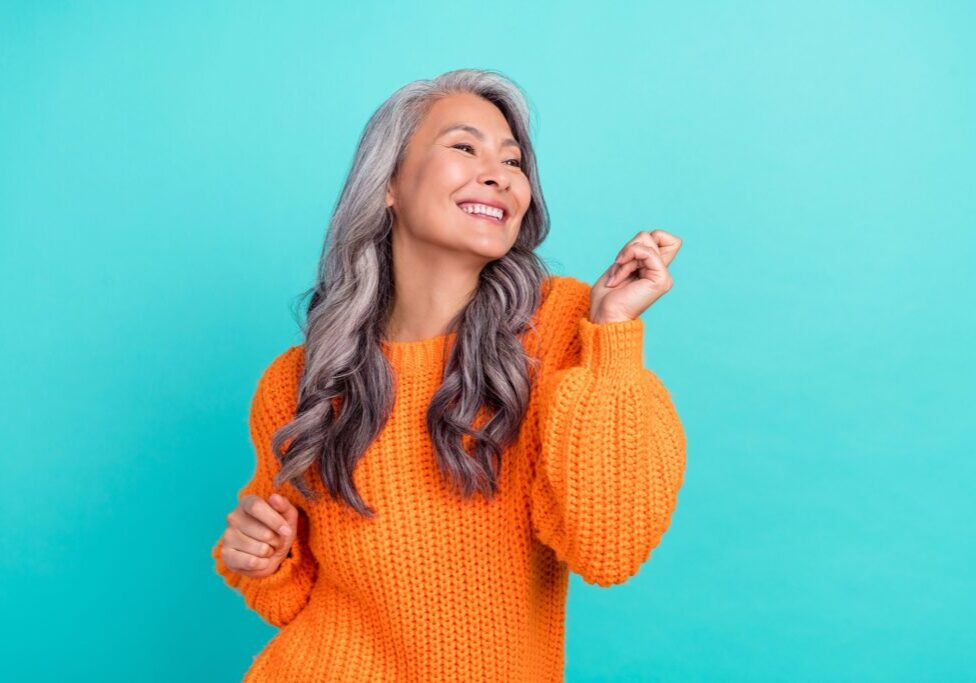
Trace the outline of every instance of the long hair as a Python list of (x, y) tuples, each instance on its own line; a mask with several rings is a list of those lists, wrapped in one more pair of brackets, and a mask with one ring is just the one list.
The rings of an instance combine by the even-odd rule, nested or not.
[[(333, 499), (341, 499), (360, 515), (371, 519), (376, 512), (365, 504), (352, 481), (353, 468), (390, 417), (395, 396), (393, 371), (380, 346), (393, 303), (391, 232), (394, 216), (385, 203), (386, 186), (401, 165), (409, 139), (436, 100), (459, 91), (478, 95), (498, 106), (523, 151), (522, 168), (531, 183), (531, 202), (523, 218), (516, 242), (504, 256), (485, 265), (471, 299), (449, 324), (448, 333), (457, 333), (445, 362), (443, 378), (427, 409), (426, 424), (442, 475), (466, 498), (477, 491), (489, 498), (497, 493), (502, 451), (517, 438), (528, 404), (538, 360), (521, 344), (520, 336), (535, 329), (531, 319), (540, 303), (548, 269), (534, 251), (548, 235), (549, 223), (529, 133), (529, 113), (525, 95), (513, 81), (493, 70), (458, 69), (433, 78), (414, 81), (398, 89), (373, 113), (362, 133), (345, 183), (333, 211), (320, 259), (315, 284), (300, 297), (311, 295), (304, 324), (304, 367), (299, 384), (296, 416), (273, 435), (272, 448), (282, 466), (274, 484), (290, 481), (307, 500), (317, 496), (302, 478), (317, 461), (321, 480)], [(488, 418), (483, 426), (472, 424), (479, 416)]]

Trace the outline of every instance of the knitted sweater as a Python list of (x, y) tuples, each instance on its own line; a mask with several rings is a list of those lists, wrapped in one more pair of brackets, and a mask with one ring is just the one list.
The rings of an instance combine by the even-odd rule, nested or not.
[[(669, 394), (656, 375), (642, 366), (643, 320), (595, 324), (588, 320), (590, 285), (571, 277), (549, 277), (534, 321), (542, 338), (541, 365), (517, 442), (503, 452), (498, 494), (488, 502), (479, 494), (463, 500), (440, 474), (425, 426), (426, 407), (442, 378), (444, 345), (453, 343), (456, 332), (420, 341), (380, 343), (396, 377), (396, 401), (388, 423), (354, 468), (354, 485), (377, 515), (369, 521), (326, 494), (320, 501), (308, 503), (289, 482), (276, 490), (299, 509), (299, 525), (291, 554), (271, 576), (253, 579), (230, 570), (220, 558), (221, 539), (212, 551), (217, 571), (263, 619), (281, 629), (252, 662), (243, 681), (431, 682), (438, 681), (546, 682), (563, 680), (565, 608), (570, 570), (588, 583), (609, 586), (627, 581), (649, 557), (670, 524), (685, 469), (685, 436)], [(251, 406), (250, 429), (256, 452), (256, 471), (237, 497), (250, 493), (266, 498), (275, 490), (270, 482), (279, 465), (270, 448), (272, 433), (295, 415), (304, 348), (291, 346), (271, 362), (259, 380)]]

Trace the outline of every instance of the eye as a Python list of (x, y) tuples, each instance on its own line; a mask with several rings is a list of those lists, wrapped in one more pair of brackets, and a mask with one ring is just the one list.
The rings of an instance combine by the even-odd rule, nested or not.
[[(466, 143), (458, 143), (453, 145), (452, 144), (452, 148), (466, 148), (469, 150), (474, 151), (474, 148), (470, 145)], [(507, 164), (510, 161), (515, 163), (515, 168), (522, 168), (522, 164), (520, 159), (511, 159), (506, 161)]]

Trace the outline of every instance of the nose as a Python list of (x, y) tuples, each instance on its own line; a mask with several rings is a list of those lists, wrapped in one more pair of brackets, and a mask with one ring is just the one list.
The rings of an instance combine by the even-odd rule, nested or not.
[(505, 165), (501, 163), (497, 165), (491, 165), (491, 168), (481, 172), (478, 178), (478, 183), (489, 184), (493, 184), (499, 189), (507, 190), (511, 183), (511, 178), (509, 173), (506, 169)]

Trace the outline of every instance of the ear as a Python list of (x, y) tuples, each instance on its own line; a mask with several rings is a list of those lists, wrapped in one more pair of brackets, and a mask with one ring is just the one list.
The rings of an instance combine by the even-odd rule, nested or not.
[(385, 200), (387, 207), (392, 207), (394, 203), (395, 195), (394, 196), (395, 188), (395, 182), (393, 178), (391, 178), (387, 185), (386, 199)]

